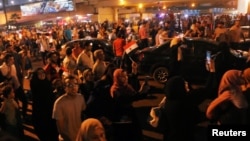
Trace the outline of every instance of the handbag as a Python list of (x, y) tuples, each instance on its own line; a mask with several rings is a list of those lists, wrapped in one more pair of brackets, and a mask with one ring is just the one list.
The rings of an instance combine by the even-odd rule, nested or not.
[(159, 121), (161, 117), (162, 113), (162, 109), (164, 109), (164, 106), (166, 101), (166, 97), (163, 97), (163, 98), (159, 104), (157, 105), (159, 106), (153, 107), (151, 109), (149, 115), (150, 117), (149, 124), (153, 127), (157, 128), (159, 124)]

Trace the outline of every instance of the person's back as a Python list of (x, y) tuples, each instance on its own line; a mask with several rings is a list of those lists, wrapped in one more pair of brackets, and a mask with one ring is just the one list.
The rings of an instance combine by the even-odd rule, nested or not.
[(163, 129), (164, 139), (164, 141), (184, 141), (182, 140), (189, 141), (193, 141), (194, 139), (194, 133), (195, 125), (194, 121), (195, 117), (195, 108), (192, 103), (190, 103), (184, 99), (182, 100), (177, 100), (175, 101), (167, 100), (165, 105), (163, 115), (161, 118), (164, 118), (166, 123)]
[[(196, 125), (199, 121), (199, 114), (198, 105), (196, 108), (196, 105), (192, 103), (187, 94), (187, 92), (184, 79), (179, 76), (175, 76), (170, 78), (166, 84), (164, 89), (166, 94), (166, 102), (162, 111), (161, 120), (161, 125), (163, 129), (164, 141), (183, 141), (181, 140), (190, 141), (194, 141), (194, 130)], [(174, 88), (179, 87), (178, 90)]]

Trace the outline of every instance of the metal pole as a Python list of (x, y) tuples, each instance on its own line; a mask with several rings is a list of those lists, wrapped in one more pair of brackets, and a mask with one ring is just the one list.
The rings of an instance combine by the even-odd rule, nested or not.
[(4, 13), (5, 17), (6, 25), (8, 31), (9, 26), (8, 28), (8, 20), (6, 8), (6, 4), (5, 0), (2, 0), (3, 8)]

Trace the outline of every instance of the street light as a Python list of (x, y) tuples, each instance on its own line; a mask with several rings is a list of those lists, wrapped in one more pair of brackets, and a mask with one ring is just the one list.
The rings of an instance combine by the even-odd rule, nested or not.
[(140, 15), (140, 19), (142, 19), (142, 11), (141, 11), (143, 7), (143, 4), (141, 2), (138, 6), (138, 8)]

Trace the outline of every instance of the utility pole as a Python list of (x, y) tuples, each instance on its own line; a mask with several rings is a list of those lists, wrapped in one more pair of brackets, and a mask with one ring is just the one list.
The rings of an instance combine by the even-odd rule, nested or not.
[(4, 14), (5, 16), (6, 26), (8, 31), (9, 26), (8, 28), (8, 20), (6, 8), (6, 0), (2, 0), (2, 2), (3, 6), (2, 4)]

